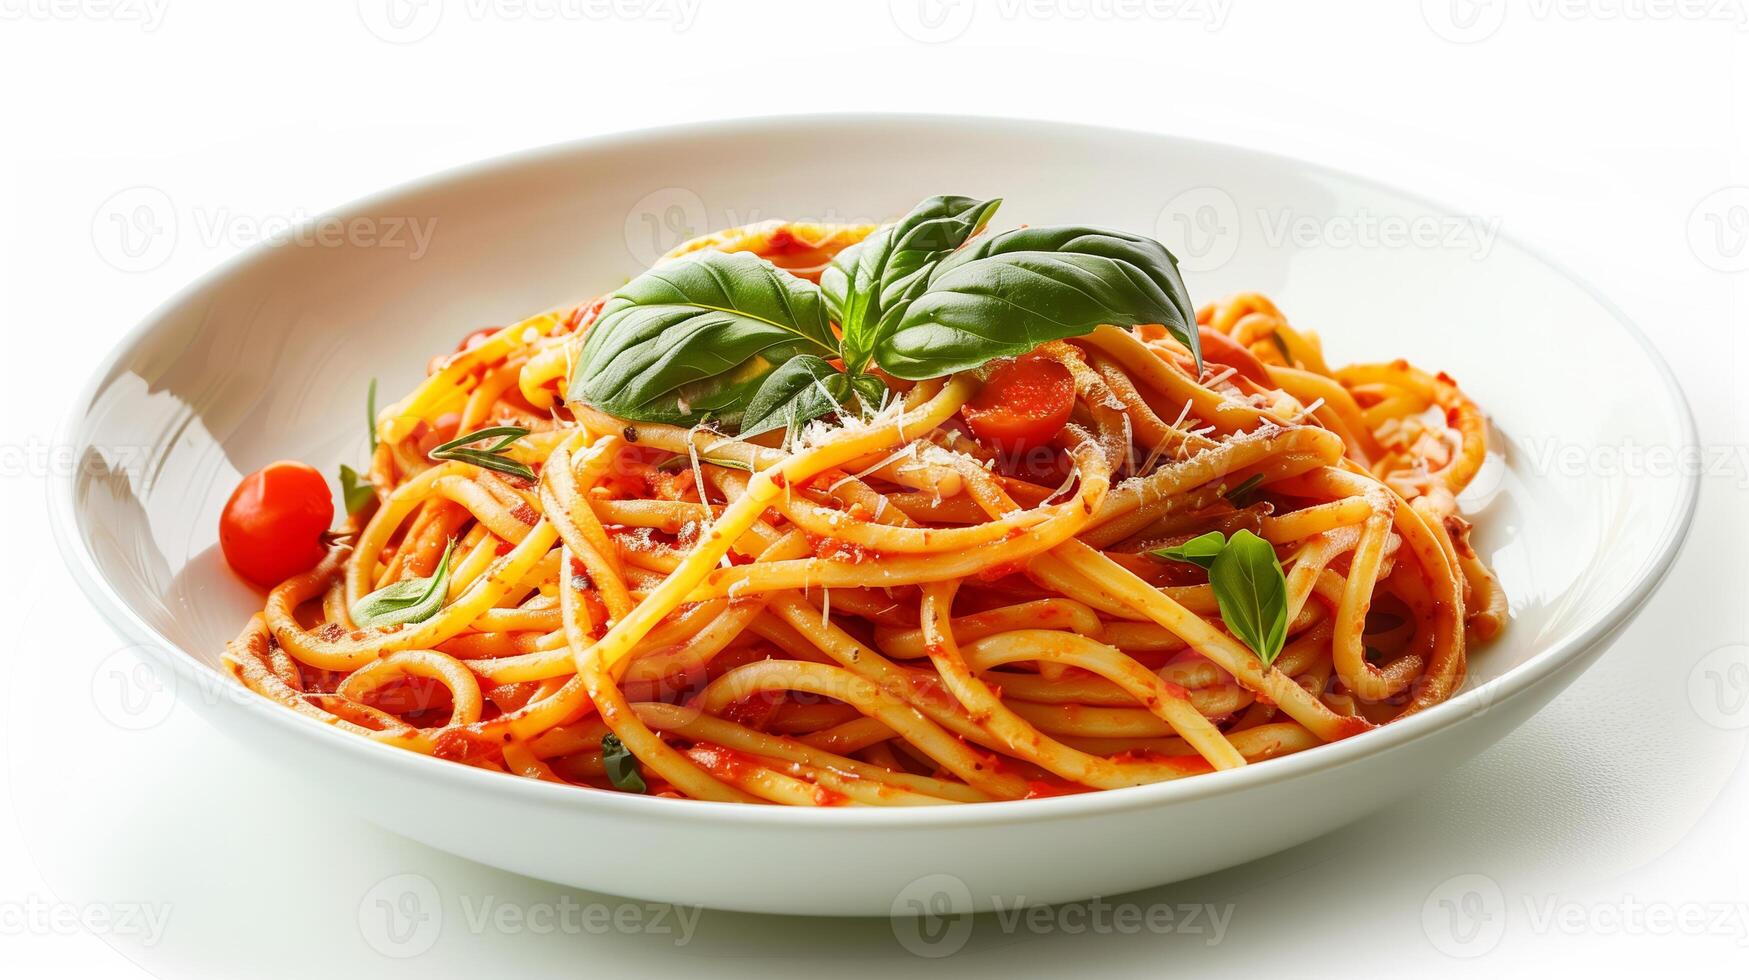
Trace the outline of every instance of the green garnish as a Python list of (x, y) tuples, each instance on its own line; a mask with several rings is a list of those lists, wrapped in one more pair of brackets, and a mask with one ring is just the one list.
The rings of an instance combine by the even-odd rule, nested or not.
[[(698, 459), (701, 464), (711, 465), (748, 472), (753, 472), (753, 467), (749, 464), (737, 460), (700, 454)], [(655, 468), (662, 472), (678, 472), (691, 468), (691, 456), (676, 455), (658, 464)]]
[(641, 794), (647, 792), (647, 786), (641, 775), (637, 759), (615, 734), (610, 733), (601, 737), (605, 769), (609, 779), (616, 788), (622, 791)]
[(369, 385), (367, 395), (367, 430), (369, 438), (370, 452), (374, 454), (378, 445), (376, 429), (377, 409), (376, 404), (378, 383), (376, 378), (372, 378)]
[(1274, 344), (1287, 366), (1292, 367), (1295, 362), (1290, 350), (1285, 340), (1281, 335), (1279, 331), (1272, 331), (1269, 335)]
[(424, 578), (411, 578), (396, 582), (360, 598), (350, 611), (357, 626), (368, 628), (422, 622), (434, 616), (442, 607), (448, 591), (449, 561), (456, 542), (451, 538), (432, 575)]
[(1206, 570), (1211, 566), (1226, 544), (1225, 535), (1219, 531), (1211, 531), (1175, 546), (1153, 550), (1149, 554), (1162, 558), (1197, 565)]
[(791, 430), (840, 410), (865, 415), (881, 404), (886, 385), (873, 368), (905, 380), (923, 380), (977, 368), (997, 358), (1022, 355), (1043, 343), (1087, 334), (1103, 325), (1162, 324), (1203, 366), (1194, 310), (1171, 253), (1151, 238), (1085, 227), (1028, 227), (978, 238), (1000, 201), (948, 196), (927, 199), (900, 220), (837, 254), (817, 286), (751, 254), (704, 250), (666, 263), (630, 281), (605, 302), (584, 343), (566, 396), (620, 418), (690, 426), (710, 417), (750, 435), (782, 427)]
[(1248, 645), (1265, 665), (1273, 663), (1284, 647), (1288, 622), (1286, 576), (1271, 544), (1248, 530), (1240, 530), (1223, 541), (1220, 532), (1209, 532), (1174, 548), (1159, 549), (1150, 553), (1166, 559), (1195, 564), (1208, 570), (1209, 578), (1224, 622), (1231, 633)]
[[(459, 461), (525, 479), (532, 482), (537, 478), (530, 467), (502, 454), (509, 446), (528, 434), (530, 430), (519, 426), (496, 426), (477, 430), (440, 445), (429, 452), (428, 457), (435, 461)], [(474, 444), (495, 439), (499, 441), (485, 448), (467, 448)]]
[(1254, 473), (1236, 486), (1225, 492), (1223, 496), (1236, 508), (1242, 508), (1248, 505), (1252, 496), (1263, 480), (1263, 473)]
[(373, 485), (347, 464), (341, 464), (339, 468), (339, 477), (344, 505), (349, 515), (357, 515), (367, 508), (376, 499)]

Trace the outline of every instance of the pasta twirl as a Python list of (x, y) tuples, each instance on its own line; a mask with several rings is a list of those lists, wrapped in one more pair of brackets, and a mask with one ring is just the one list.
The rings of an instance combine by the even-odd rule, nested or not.
[[(994, 205), (960, 211), (949, 203), (890, 229), (772, 223), (705, 236), (623, 292), (497, 329), (436, 362), (421, 385), (375, 414), (369, 498), (317, 565), (278, 584), (226, 653), (227, 665), (250, 690), (352, 733), (472, 766), (599, 790), (786, 805), (930, 805), (1016, 799), (1124, 787), (1237, 768), (1362, 733), (1450, 697), (1463, 680), (1468, 650), (1505, 626), (1505, 597), (1471, 547), (1456, 500), (1487, 454), (1486, 420), (1453, 380), (1398, 360), (1331, 368), (1318, 334), (1292, 325), (1267, 297), (1245, 293), (1202, 308), (1172, 330), (1170, 304), (1125, 326), (1094, 308), (1086, 330), (1009, 345), (977, 364), (909, 380), (887, 369), (965, 344), (954, 312), (982, 297), (966, 281), (992, 260), (1023, 267), (1019, 246), (981, 231)], [(729, 255), (748, 276), (777, 276), (796, 329), (739, 298), (722, 308), (637, 289), (686, 291), (683, 265)], [(692, 348), (625, 347), (615, 399), (576, 396), (610, 329), (639, 330), (638, 344), (704, 335), (733, 367), (655, 386)], [(1039, 234), (1027, 241), (1095, 298), (1109, 262), (1151, 267), (1145, 243)], [(920, 268), (912, 293), (855, 294), (859, 275), (888, 276)], [(1163, 303), (1175, 296), (1175, 267), (1158, 279)]]

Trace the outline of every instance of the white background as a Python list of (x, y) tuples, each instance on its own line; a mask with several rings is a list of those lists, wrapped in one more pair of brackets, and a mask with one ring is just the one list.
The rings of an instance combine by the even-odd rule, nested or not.
[[(1749, 277), (1748, 12), (1742, 0), (1381, 0), (1355, 3), (954, 0), (737, 3), (726, 0), (393, 0), (271, 4), (151, 0), (0, 0), (1, 329), (0, 492), (4, 494), (4, 726), (0, 728), (0, 966), (10, 975), (323, 976), (754, 974), (892, 972), (1256, 975), (1271, 971), (1445, 975), (1478, 966), (1509, 975), (1555, 965), (1608, 974), (1749, 963), (1749, 780), (1741, 761), (1749, 722), (1746, 596), (1745, 290)], [(451, 859), (329, 810), (173, 701), (118, 713), (112, 683), (135, 665), (73, 590), (46, 531), (41, 480), (56, 464), (52, 437), (72, 394), (119, 335), (180, 286), (282, 225), (411, 177), (516, 149), (621, 129), (746, 115), (841, 110), (943, 111), (1075, 120), (1204, 137), (1306, 157), (1427, 193), (1546, 250), (1594, 282), (1644, 328), (1684, 380), (1709, 461), (1699, 520), (1678, 567), (1641, 620), (1600, 664), (1530, 724), (1423, 795), (1325, 839), (1239, 869), (1110, 901), (1174, 911), (1175, 930), (1121, 932), (1096, 908), (1015, 923), (981, 916), (955, 955), (927, 960), (904, 926), (711, 914), (691, 923)], [(169, 201), (176, 221), (140, 253), (116, 223), (118, 194), (138, 187)], [(434, 891), (442, 919), (392, 924), (376, 901), (411, 884)], [(625, 929), (600, 934), (551, 928), (573, 903), (619, 909)], [(1229, 919), (1184, 921), (1180, 907), (1207, 903)]]

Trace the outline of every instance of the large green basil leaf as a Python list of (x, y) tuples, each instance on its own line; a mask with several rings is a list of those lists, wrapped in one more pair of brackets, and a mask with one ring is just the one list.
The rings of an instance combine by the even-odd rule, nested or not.
[(836, 342), (819, 288), (749, 253), (725, 253), (707, 250), (665, 263), (635, 278), (607, 300), (585, 339), (567, 396), (621, 418), (688, 425), (706, 418), (735, 418), (772, 369), (800, 353), (837, 356)]
[(830, 313), (842, 332), (843, 359), (848, 371), (861, 372), (871, 360), (883, 311), (912, 299), (927, 283), (928, 274), (935, 264), (981, 231), (1002, 202), (998, 199), (985, 201), (961, 196), (938, 196), (927, 199), (895, 223), (879, 229), (863, 241), (840, 252), (820, 277)]
[(930, 270), (925, 287), (913, 298), (884, 312), (874, 346), (875, 363), (895, 377), (919, 380), (975, 368), (995, 358), (1022, 354), (1045, 342), (1086, 334), (1102, 324), (1125, 326), (1161, 323), (1201, 361), (1194, 310), (1172, 255), (1156, 241), (1127, 233), (1079, 227), (1037, 227), (1018, 229), (976, 241), (946, 257)]
[(839, 371), (824, 359), (811, 355), (798, 355), (769, 374), (751, 400), (741, 421), (740, 435), (744, 438), (780, 428), (795, 430), (809, 422), (843, 408), (850, 409), (854, 415), (866, 415), (879, 407), (885, 386), (878, 378), (866, 374), (854, 375)]

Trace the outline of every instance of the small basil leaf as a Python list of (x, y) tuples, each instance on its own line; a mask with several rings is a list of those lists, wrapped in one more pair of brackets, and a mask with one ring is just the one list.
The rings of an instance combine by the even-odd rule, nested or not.
[(1211, 531), (1175, 546), (1162, 548), (1151, 551), (1151, 555), (1165, 559), (1194, 564), (1206, 570), (1211, 567), (1226, 545), (1225, 535), (1219, 531)]
[(866, 375), (854, 377), (838, 370), (822, 358), (810, 355), (800, 355), (788, 361), (768, 375), (748, 405), (741, 423), (740, 436), (744, 438), (780, 428), (798, 430), (806, 423), (844, 409), (863, 415), (873, 411), (879, 404), (879, 396), (868, 399), (868, 383), (872, 381), (877, 391), (884, 388), (877, 379)]
[(647, 792), (647, 786), (641, 775), (637, 759), (615, 734), (609, 733), (602, 737), (604, 766), (609, 779), (616, 788), (622, 791), (642, 794)]
[(1083, 335), (1103, 324), (1123, 326), (1158, 323), (1193, 352), (1200, 372), (1201, 354), (1194, 309), (1177, 270), (1176, 259), (1157, 241), (1127, 233), (1079, 227), (1041, 227), (1018, 229), (975, 241), (940, 261), (929, 273), (927, 286), (915, 298), (886, 309), (876, 333), (874, 360), (891, 375), (915, 381), (971, 369), (997, 357), (1021, 355), (1046, 341)]
[(339, 468), (339, 481), (341, 485), (343, 501), (348, 514), (355, 515), (366, 509), (376, 499), (374, 486), (348, 465), (342, 463)]
[[(502, 454), (512, 444), (529, 433), (528, 429), (518, 426), (497, 426), (477, 430), (440, 445), (429, 452), (427, 457), (435, 461), (459, 461), (532, 481), (537, 478), (530, 467)], [(482, 448), (473, 445), (492, 439), (500, 440), (490, 446)]]
[(755, 255), (705, 250), (662, 264), (632, 280), (605, 302), (582, 347), (567, 396), (624, 419), (691, 425), (709, 417), (732, 422), (771, 370), (799, 353), (837, 357), (837, 344), (820, 291), (812, 282), (790, 275)]
[(862, 372), (873, 355), (876, 334), (884, 309), (911, 298), (927, 284), (928, 273), (941, 259), (982, 231), (1001, 203), (1000, 199), (988, 201), (956, 196), (936, 196), (922, 202), (897, 222), (879, 229), (863, 241), (840, 252), (821, 276), (821, 286), (832, 317), (841, 328), (843, 358), (848, 372)]
[(1266, 665), (1272, 663), (1283, 648), (1288, 623), (1285, 575), (1273, 548), (1268, 542), (1247, 530), (1236, 531), (1210, 566), (1209, 577), (1224, 622), (1232, 633), (1252, 648)]
[(432, 575), (424, 578), (411, 578), (396, 582), (360, 598), (351, 609), (352, 618), (358, 626), (368, 628), (422, 622), (432, 617), (442, 608), (448, 592), (449, 562), (456, 542), (451, 538)]

